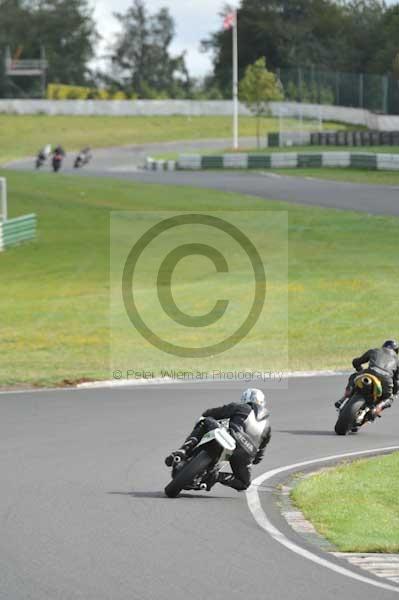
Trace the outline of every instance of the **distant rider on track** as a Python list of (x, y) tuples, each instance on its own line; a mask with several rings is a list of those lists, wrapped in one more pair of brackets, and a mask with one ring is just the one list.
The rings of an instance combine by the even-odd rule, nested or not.
[(250, 388), (243, 392), (239, 403), (232, 403), (222, 406), (206, 410), (180, 449), (167, 456), (165, 462), (168, 467), (172, 466), (175, 456), (179, 456), (183, 459), (187, 458), (206, 432), (215, 428), (214, 420), (220, 421), (229, 418), (229, 431), (236, 441), (237, 446), (230, 459), (230, 465), (233, 473), (218, 473), (214, 480), (207, 482), (208, 490), (217, 482), (230, 487), (238, 491), (242, 491), (248, 488), (251, 482), (251, 475), (250, 468), (251, 464), (257, 464), (262, 460), (265, 449), (271, 438), (271, 428), (269, 422), (269, 412), (267, 408), (264, 394), (261, 390)]
[[(399, 388), (399, 365), (398, 352), (399, 346), (396, 340), (386, 340), (381, 348), (370, 349), (358, 358), (354, 358), (352, 362), (353, 366), (356, 370), (350, 377), (343, 397), (335, 403), (336, 408), (340, 409), (345, 400), (353, 394), (354, 388), (354, 380), (362, 373), (368, 373), (376, 376), (380, 381), (382, 385), (382, 393), (381, 400), (376, 406), (370, 414), (371, 420), (374, 420), (376, 416), (381, 416), (382, 411), (390, 407), (397, 396)], [(368, 367), (363, 370), (361, 366), (368, 362)]]

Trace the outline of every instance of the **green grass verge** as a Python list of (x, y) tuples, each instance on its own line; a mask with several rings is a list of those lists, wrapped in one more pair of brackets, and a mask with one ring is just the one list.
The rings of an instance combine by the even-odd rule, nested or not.
[(399, 185), (399, 171), (372, 171), (364, 169), (344, 168), (299, 168), (297, 169), (273, 169), (273, 173), (299, 177), (312, 177), (317, 179), (321, 179), (356, 183), (360, 183), (372, 185), (390, 185), (395, 186)]
[(321, 472), (301, 481), (294, 489), (292, 493), (293, 500), (320, 533), (335, 545), (341, 552), (372, 552), (399, 553), (399, 512), (398, 508), (399, 488), (399, 480), (396, 475), (399, 470), (399, 452), (389, 456), (358, 461)]
[[(394, 248), (387, 250), (386, 239), (396, 239), (399, 232), (399, 220), (393, 217), (370, 217), (365, 214), (315, 208), (257, 199), (236, 194), (140, 184), (127, 181), (82, 178), (1, 171), (8, 179), (10, 217), (36, 211), (38, 218), (38, 241), (0, 253), (0, 353), (0, 385), (23, 383), (53, 384), (68, 379), (109, 377), (109, 217), (112, 210), (202, 210), (212, 209), (289, 211), (289, 349), (291, 369), (343, 368), (348, 366), (357, 349), (356, 340), (361, 339), (365, 347), (391, 335), (399, 326), (399, 280), (397, 276), (397, 256)], [(280, 330), (287, 315), (281, 314), (276, 317), (266, 350), (276, 361), (279, 356)], [(252, 349), (249, 344), (246, 364), (252, 366)], [(193, 285), (185, 290), (189, 299), (197, 288)], [(253, 341), (257, 348), (265, 342), (262, 338)]]
[[(36, 154), (39, 148), (48, 143), (57, 144), (61, 143), (67, 150), (76, 150), (88, 145), (94, 148), (178, 140), (195, 140), (217, 138), (229, 138), (232, 134), (232, 124), (231, 117), (214, 116), (204, 117), (191, 117), (177, 116), (159, 117), (155, 116), (147, 117), (65, 116), (30, 115), (10, 115), (0, 114), (0, 164), (16, 159)], [(240, 135), (245, 136), (255, 136), (255, 123), (252, 117), (240, 117)], [(262, 119), (261, 135), (265, 136), (268, 132), (279, 131), (279, 120), (275, 118)], [(284, 121), (284, 129), (297, 128), (297, 121), (288, 119)], [(345, 127), (335, 124), (325, 125), (333, 129)], [(315, 125), (310, 122), (306, 125), (311, 129)]]

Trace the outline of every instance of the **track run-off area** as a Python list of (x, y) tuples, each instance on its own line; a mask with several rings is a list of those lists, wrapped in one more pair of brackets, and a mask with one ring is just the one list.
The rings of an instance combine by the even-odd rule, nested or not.
[[(354, 435), (338, 438), (334, 432), (336, 413), (333, 404), (345, 385), (344, 376), (291, 378), (266, 391), (272, 413), (273, 437), (262, 463), (253, 469), (259, 508), (273, 529), (262, 528), (249, 508), (246, 495), (218, 485), (209, 493), (186, 493), (173, 500), (164, 497), (163, 489), (170, 475), (162, 459), (183, 440), (203, 409), (237, 400), (243, 387), (251, 384), (179, 384), (1, 393), (0, 398), (0, 457), (2, 480), (0, 503), (0, 599), (142, 600), (185, 599), (202, 600), (280, 598), (284, 600), (336, 600), (336, 596), (360, 600), (397, 598), (396, 588), (389, 589), (384, 580), (368, 575), (380, 588), (365, 581), (363, 571), (312, 546), (292, 530), (281, 515), (274, 489), (287, 475), (282, 471), (269, 481), (262, 474), (291, 465), (328, 457), (397, 446), (398, 405), (373, 424)], [(399, 215), (399, 190), (388, 186), (374, 186), (239, 173), (150, 173), (137, 171), (126, 159), (111, 151), (80, 174), (129, 178), (146, 182), (223, 189), (267, 198), (380, 214)], [(284, 538), (304, 550), (302, 555), (280, 541)], [(15, 168), (32, 168), (31, 162), (19, 161)], [(328, 559), (336, 568), (326, 568), (322, 561)], [(346, 568), (360, 577), (345, 576)], [(321, 560), (309, 560), (308, 552)], [(67, 163), (65, 173), (74, 172)]]

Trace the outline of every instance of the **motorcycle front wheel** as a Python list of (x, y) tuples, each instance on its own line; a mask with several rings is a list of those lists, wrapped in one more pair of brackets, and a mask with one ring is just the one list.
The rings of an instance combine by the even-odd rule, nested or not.
[(193, 480), (206, 471), (212, 463), (214, 459), (206, 450), (201, 450), (184, 466), (181, 469), (172, 480), (164, 489), (166, 496), (173, 498), (177, 497), (184, 488), (192, 484)]

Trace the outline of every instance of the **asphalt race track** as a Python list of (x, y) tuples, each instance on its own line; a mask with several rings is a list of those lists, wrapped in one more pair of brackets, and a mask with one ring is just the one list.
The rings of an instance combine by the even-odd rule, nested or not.
[[(112, 599), (150, 600), (172, 598), (176, 600), (281, 598), (285, 600), (332, 599), (371, 600), (397, 597), (394, 592), (383, 591), (336, 574), (294, 554), (270, 538), (255, 522), (247, 507), (245, 496), (217, 485), (211, 493), (190, 493), (173, 500), (163, 497), (163, 488), (169, 479), (162, 458), (183, 439), (194, 420), (206, 407), (231, 401), (238, 397), (239, 391), (222, 384), (212, 388), (198, 384), (194, 389), (183, 386), (144, 387), (129, 389), (50, 391), (1, 395), (0, 450), (2, 489), (0, 500), (0, 598), (5, 600)], [(273, 437), (264, 461), (254, 469), (254, 475), (295, 462), (334, 454), (395, 445), (398, 441), (397, 433), (398, 407), (394, 407), (388, 416), (357, 435), (338, 438), (332, 431), (336, 415), (332, 403), (342, 390), (344, 380), (341, 376), (290, 380), (288, 388), (268, 392), (272, 411)], [(291, 536), (274, 503), (268, 488), (260, 492), (263, 505), (274, 524)]]
[[(70, 175), (125, 178), (148, 183), (155, 183), (163, 185), (178, 185), (209, 189), (215, 189), (253, 195), (261, 198), (285, 201), (309, 205), (366, 212), (372, 214), (399, 216), (399, 186), (369, 185), (285, 176), (276, 176), (268, 172), (260, 173), (218, 172), (214, 171), (200, 172), (149, 172), (141, 169), (146, 155), (156, 154), (154, 143), (143, 146), (136, 146), (93, 151), (93, 161), (87, 166), (81, 169), (73, 169), (73, 153), (67, 156), (61, 172)], [(227, 147), (227, 140), (221, 141), (209, 140), (205, 142), (185, 142), (183, 148), (187, 152), (200, 152), (203, 147)], [(34, 158), (9, 163), (8, 168), (27, 170), (32, 170)], [(180, 144), (173, 142), (156, 144), (157, 152), (177, 151)], [(48, 171), (47, 165), (41, 170)]]
[[(164, 456), (181, 442), (194, 421), (205, 408), (237, 399), (242, 388), (225, 384), (196, 386), (173, 385), (85, 390), (14, 392), (0, 394), (0, 600), (188, 600), (260, 600), (265, 598), (287, 600), (368, 600), (396, 598), (397, 594), (355, 581), (317, 565), (283, 547), (257, 525), (248, 508), (245, 496), (218, 485), (209, 493), (187, 493), (174, 500), (164, 498), (163, 487), (168, 481), (168, 470), (163, 463)], [(332, 405), (345, 386), (343, 376), (290, 379), (287, 386), (267, 392), (272, 412), (273, 437), (263, 462), (253, 470), (255, 476), (277, 467), (336, 454), (398, 445), (399, 404), (376, 423), (355, 435), (339, 438), (332, 432), (337, 413)], [(114, 176), (132, 177), (144, 181), (186, 184), (243, 191), (264, 197), (399, 215), (398, 190), (386, 187), (370, 188), (364, 186), (281, 178), (265, 177), (261, 175), (174, 173), (169, 174), (141, 173), (133, 171), (112, 171)], [(293, 540), (320, 554), (290, 529), (280, 515), (270, 487), (260, 488), (261, 504), (273, 524)], [(94, 160), (91, 168), (78, 173), (97, 174)], [(98, 175), (112, 175), (100, 168)]]

